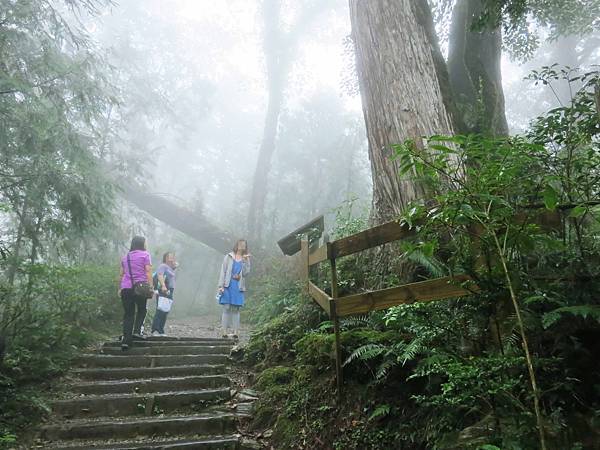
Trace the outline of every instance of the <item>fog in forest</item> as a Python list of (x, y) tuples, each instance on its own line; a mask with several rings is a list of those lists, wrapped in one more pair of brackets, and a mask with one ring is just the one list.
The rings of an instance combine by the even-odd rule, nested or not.
[[(268, 117), (269, 95), (281, 104), (271, 165), (266, 184), (266, 198), (260, 242), (249, 242), (253, 253), (275, 250), (276, 240), (319, 214), (325, 214), (330, 227), (336, 215), (368, 215), (371, 182), (365, 131), (349, 36), (351, 32), (347, 1), (281, 2), (280, 9), (269, 10), (259, 2), (247, 0), (217, 2), (200, 0), (132, 0), (115, 5), (85, 24), (91, 36), (108, 55), (122, 102), (106, 133), (112, 149), (119, 158), (140, 160), (147, 171), (142, 180), (148, 190), (190, 209), (202, 211), (211, 221), (239, 236), (245, 236), (253, 176)], [(147, 235), (155, 258), (172, 247), (180, 260), (179, 297), (196, 307), (210, 301), (220, 257), (214, 251), (121, 201), (123, 229)], [(513, 132), (522, 131), (531, 119), (558, 102), (552, 96), (540, 97), (540, 89), (524, 79), (530, 69), (555, 62), (573, 65), (575, 38), (562, 38), (543, 45), (526, 64), (506, 53), (502, 65), (509, 126)], [(268, 77), (267, 58), (276, 58), (275, 76)]]
[(599, 449), (600, 435), (600, 110), (600, 0), (0, 0), (0, 448), (450, 449)]
[[(114, 178), (135, 182), (144, 192), (204, 216), (211, 223), (239, 238), (252, 235), (250, 253), (265, 258), (277, 251), (276, 240), (318, 215), (325, 214), (328, 229), (338, 220), (368, 216), (371, 199), (371, 169), (354, 61), (348, 5), (345, 0), (264, 2), (251, 0), (129, 0), (97, 6), (97, 14), (74, 15), (64, 4), (58, 4), (74, 28), (86, 33), (93, 51), (104, 59), (95, 76), (104, 76), (114, 100), (102, 113), (105, 123), (96, 127), (96, 151)], [(188, 306), (175, 313), (199, 312), (214, 306), (214, 287), (222, 255), (133, 205), (126, 197), (116, 196), (117, 215), (111, 226), (94, 231), (94, 239), (86, 238), (79, 257), (84, 262), (100, 255), (118, 255), (127, 247), (131, 234), (146, 235), (155, 262), (168, 250), (176, 251), (179, 263), (178, 298)], [(597, 55), (597, 34), (585, 38), (565, 37), (543, 43), (529, 55), (503, 54), (502, 69), (508, 123), (512, 132), (522, 132), (532, 118), (558, 103), (555, 97), (524, 78), (531, 69), (550, 64), (589, 65)], [(443, 2), (433, 9), (442, 50), (447, 53), (448, 10)], [(258, 190), (264, 204), (251, 219), (253, 189)], [(261, 150), (269, 155), (258, 163)], [(262, 172), (254, 174), (258, 164)]]

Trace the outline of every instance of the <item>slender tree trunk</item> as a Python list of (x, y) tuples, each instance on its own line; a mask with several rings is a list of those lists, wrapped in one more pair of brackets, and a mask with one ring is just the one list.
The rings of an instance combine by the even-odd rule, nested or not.
[(265, 207), (268, 191), (268, 179), (271, 168), (272, 157), (276, 149), (276, 142), (279, 118), (284, 97), (284, 91), (291, 58), (300, 36), (305, 33), (314, 18), (329, 5), (329, 0), (319, 0), (308, 6), (304, 5), (301, 13), (289, 31), (283, 31), (280, 24), (282, 0), (264, 0), (263, 4), (264, 32), (264, 45), (267, 70), (267, 78), (269, 97), (263, 137), (253, 179), (253, 184), (248, 215), (248, 234), (253, 241), (261, 243), (265, 223)]
[(28, 212), (28, 196), (24, 200), (21, 212), (17, 214), (19, 223), (18, 225), (16, 238), (12, 250), (12, 260), (8, 268), (8, 285), (13, 288), (21, 253), (21, 249), (25, 232), (25, 223)]
[(253, 180), (248, 216), (248, 229), (249, 237), (254, 241), (260, 241), (262, 237), (265, 206), (268, 188), (268, 177), (270, 172), (272, 159), (276, 146), (276, 140), (280, 114), (283, 100), (283, 92), (285, 85), (285, 80), (288, 70), (288, 60), (282, 47), (283, 36), (279, 28), (281, 6), (279, 0), (265, 0), (263, 4), (264, 30), (264, 45), (267, 70), (268, 104), (262, 141), (259, 152)]
[(269, 77), (270, 81), (269, 98), (262, 143), (261, 144), (253, 179), (248, 218), (248, 233), (252, 240), (257, 241), (261, 240), (263, 231), (265, 208), (265, 204), (268, 191), (268, 180), (273, 156), (276, 146), (276, 138), (283, 98), (283, 68), (275, 68), (274, 70), (278, 72), (273, 74)]
[(356, 62), (369, 146), (369, 153), (373, 178), (373, 222), (378, 223), (395, 218), (407, 203), (418, 198), (425, 198), (427, 194), (421, 184), (412, 177), (399, 178), (398, 165), (391, 157), (393, 153), (391, 146), (411, 139), (418, 146), (422, 147), (422, 137), (434, 134), (452, 134), (454, 130), (453, 116), (451, 112), (451, 98), (445, 65), (439, 49), (433, 27), (432, 17), (426, 0), (350, 0), (350, 11), (356, 54)]
[(36, 215), (35, 222), (32, 223), (30, 232), (31, 248), (29, 258), (31, 264), (35, 264), (39, 255), (39, 251), (41, 246), (40, 237), (40, 231), (42, 223), (42, 217), (43, 213), (39, 212)]
[(482, 8), (482, 0), (458, 0), (453, 10), (451, 30), (449, 41), (448, 70), (451, 84), (456, 103), (461, 115), (460, 132), (467, 133), (473, 132), (499, 136), (508, 136), (508, 126), (505, 114), (505, 103), (501, 75), (502, 38), (500, 28), (471, 31), (473, 22), (480, 16)]

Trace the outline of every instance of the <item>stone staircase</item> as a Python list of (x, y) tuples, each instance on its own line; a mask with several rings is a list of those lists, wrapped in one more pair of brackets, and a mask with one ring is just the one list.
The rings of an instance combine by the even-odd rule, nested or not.
[(143, 341), (136, 341), (134, 346), (126, 352), (121, 351), (119, 342), (106, 342), (96, 354), (83, 355), (76, 361), (71, 380), (66, 383), (62, 397), (52, 403), (52, 419), (42, 430), (40, 438), (45, 449), (207, 449), (240, 450), (246, 448), (237, 432), (237, 421), (247, 413), (238, 412), (227, 403), (231, 398), (231, 382), (228, 376), (229, 355), (234, 342), (228, 339), (151, 337)]

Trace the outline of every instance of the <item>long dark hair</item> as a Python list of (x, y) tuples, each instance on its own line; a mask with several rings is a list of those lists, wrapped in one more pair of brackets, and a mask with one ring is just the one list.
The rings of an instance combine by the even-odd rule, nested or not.
[(131, 242), (130, 251), (139, 250), (145, 250), (145, 245), (146, 241), (145, 237), (141, 236), (134, 236)]
[(163, 254), (162, 261), (164, 263), (166, 263), (166, 261), (169, 255), (170, 255), (174, 252), (168, 251)]
[(235, 244), (233, 248), (233, 252), (237, 254), (240, 242), (244, 242), (246, 245), (245, 244), (245, 249), (243, 254), (245, 255), (249, 254), (249, 252), (248, 243), (246, 239), (238, 239)]

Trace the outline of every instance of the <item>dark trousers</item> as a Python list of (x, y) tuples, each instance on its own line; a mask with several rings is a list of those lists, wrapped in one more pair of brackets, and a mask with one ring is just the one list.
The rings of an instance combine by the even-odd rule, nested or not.
[(139, 334), (146, 315), (146, 299), (135, 295), (133, 289), (122, 289), (121, 293), (121, 297), (124, 310), (123, 323), (123, 343), (128, 344), (132, 344), (132, 334), (134, 333)]
[(157, 332), (161, 334), (164, 334), (164, 328), (168, 314), (168, 312), (160, 311), (162, 310), (157, 309), (154, 316), (152, 324), (152, 332), (156, 331)]

